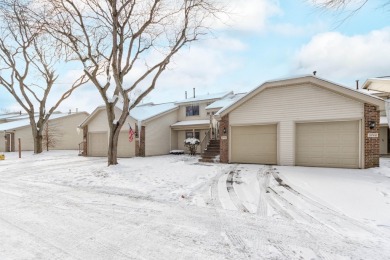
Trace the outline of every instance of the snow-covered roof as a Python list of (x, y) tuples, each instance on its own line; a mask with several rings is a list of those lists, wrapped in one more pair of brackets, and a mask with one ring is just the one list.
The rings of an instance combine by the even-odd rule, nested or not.
[(150, 103), (146, 104), (138, 105), (130, 111), (130, 116), (139, 121), (143, 121), (164, 113), (174, 109), (178, 107), (175, 103), (169, 103), (157, 104)]
[(176, 104), (181, 104), (198, 102), (210, 100), (220, 99), (232, 94), (234, 93), (231, 91), (228, 92), (223, 92), (210, 94), (197, 96), (192, 98), (185, 99), (180, 101), (177, 101)]
[(174, 127), (181, 126), (200, 125), (205, 125), (210, 124), (210, 121), (208, 120), (189, 120), (187, 121), (180, 121), (170, 126)]
[(1, 114), (0, 116), (0, 119), (5, 119), (15, 117), (20, 115), (20, 113), (9, 113), (5, 114)]
[[(13, 130), (19, 128), (25, 127), (30, 125), (30, 120), (28, 119), (20, 119), (22, 120), (18, 120), (1, 124), (0, 125), (0, 131), (4, 131)], [(53, 113), (50, 117), (49, 121), (50, 120), (51, 120), (68, 116), (73, 115), (75, 114), (61, 113)], [(37, 121), (37, 118), (36, 119)]]
[(215, 109), (220, 109), (225, 107), (231, 104), (239, 99), (245, 95), (247, 93), (239, 93), (237, 94), (233, 94), (226, 97), (222, 99), (216, 101), (211, 104), (205, 108), (206, 110)]
[(380, 94), (384, 93), (385, 92), (375, 90), (365, 89), (359, 89), (358, 91), (365, 94), (371, 95)]

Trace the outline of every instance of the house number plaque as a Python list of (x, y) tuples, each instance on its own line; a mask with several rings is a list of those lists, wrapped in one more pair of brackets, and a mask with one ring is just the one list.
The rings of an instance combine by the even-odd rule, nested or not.
[(379, 137), (378, 133), (368, 133), (368, 137), (371, 138), (375, 138)]

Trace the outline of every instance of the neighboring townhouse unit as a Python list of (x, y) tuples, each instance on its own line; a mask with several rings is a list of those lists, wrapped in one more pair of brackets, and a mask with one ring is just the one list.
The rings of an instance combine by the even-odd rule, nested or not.
[[(210, 128), (211, 117), (212, 113), (208, 112), (205, 108), (212, 103), (223, 98), (233, 95), (233, 92), (224, 92), (193, 97), (177, 102), (159, 104), (149, 103), (139, 105), (132, 109), (126, 123), (122, 128), (118, 143), (118, 157), (148, 156), (168, 154), (173, 150), (178, 150), (185, 151), (188, 149), (183, 145), (186, 138), (194, 137), (204, 141), (198, 148), (199, 154), (206, 146), (211, 133)], [(99, 106), (80, 126), (84, 133), (83, 144), (80, 153), (85, 156), (106, 156), (108, 149), (108, 137), (109, 131), (107, 123), (107, 118), (105, 106)], [(128, 138), (129, 126), (135, 131), (135, 137), (133, 142), (129, 142)], [(116, 108), (116, 118), (119, 118), (121, 112), (120, 108)]]
[[(82, 140), (82, 134), (77, 132), (77, 127), (89, 114), (85, 112), (80, 112), (68, 114), (66, 113), (59, 113), (55, 112), (51, 116), (48, 123), (48, 130), (47, 132), (51, 139), (51, 150), (77, 150), (79, 144)], [(17, 142), (19, 138), (21, 141), (21, 149), (24, 151), (29, 151), (34, 150), (34, 144), (30, 122), (27, 115), (17, 115), (19, 116), (6, 119), (10, 119), (5, 123), (0, 123), (0, 131), (4, 137), (4, 142), (0, 142), (0, 152), (15, 152), (18, 148)]]
[[(364, 93), (379, 97), (388, 101), (390, 100), (390, 77), (384, 77), (380, 78), (373, 78), (367, 79), (363, 85), (363, 89), (358, 90)], [(381, 111), (380, 118), (380, 155), (386, 155), (390, 154), (390, 137), (389, 122), (388, 120), (390, 115), (389, 111), (390, 107), (389, 105), (385, 110)]]
[(184, 150), (188, 149), (184, 145), (184, 141), (185, 139), (194, 137), (200, 140), (201, 144), (198, 148), (198, 154), (206, 147), (209, 138), (215, 138), (215, 131), (212, 131), (212, 116), (214, 111), (206, 109), (206, 107), (217, 101), (233, 95), (233, 92), (222, 92), (218, 93), (196, 96), (179, 101), (175, 103), (178, 107), (177, 116), (177, 122), (171, 125), (171, 137), (172, 143), (171, 150)]
[[(173, 103), (156, 104), (150, 103), (137, 106), (131, 110), (130, 115), (121, 130), (118, 142), (118, 157), (151, 156), (156, 155), (169, 154), (171, 145), (170, 132), (170, 125), (177, 122), (177, 111), (178, 107)], [(79, 127), (83, 129), (83, 148), (79, 153), (85, 156), (107, 156), (109, 136), (109, 130), (107, 122), (106, 106), (99, 106), (93, 112)], [(135, 133), (134, 140), (129, 142), (129, 132), (130, 126)], [(119, 118), (122, 111), (117, 106), (115, 112), (117, 118)]]
[(357, 168), (367, 168), (379, 166), (379, 135), (380, 111), (384, 111), (384, 103), (382, 99), (353, 90), (314, 76), (306, 76), (265, 82), (235, 102), (219, 111), (215, 116), (219, 120), (220, 142), (220, 161), (226, 163), (250, 163), (286, 165)]

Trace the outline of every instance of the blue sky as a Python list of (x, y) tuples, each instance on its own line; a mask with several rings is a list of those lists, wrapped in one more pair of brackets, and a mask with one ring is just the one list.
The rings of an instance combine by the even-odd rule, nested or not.
[[(267, 80), (311, 73), (316, 70), (318, 76), (353, 88), (357, 79), (362, 83), (370, 77), (390, 75), (390, 10), (382, 8), (380, 1), (370, 1), (356, 14), (342, 22), (339, 22), (349, 14), (319, 9), (305, 1), (286, 0), (282, 1), (260, 0), (230, 0), (232, 14), (225, 24), (217, 25), (213, 34), (183, 50), (173, 61), (168, 71), (161, 77), (155, 90), (143, 102), (165, 102), (183, 99), (185, 90), (191, 93), (195, 87), (197, 95), (224, 91), (247, 92)], [(86, 86), (79, 90), (61, 106), (61, 110), (78, 109), (90, 112), (97, 106), (103, 103), (94, 87)], [(0, 108), (18, 109), (18, 107), (4, 89), (0, 89)], [(66, 82), (68, 77), (72, 76), (71, 72), (62, 73), (61, 81)]]

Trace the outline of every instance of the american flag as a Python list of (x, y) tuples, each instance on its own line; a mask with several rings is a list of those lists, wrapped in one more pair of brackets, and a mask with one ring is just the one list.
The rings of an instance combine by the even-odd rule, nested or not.
[(129, 142), (132, 142), (134, 137), (134, 132), (132, 128), (131, 127), (130, 125), (129, 127)]

